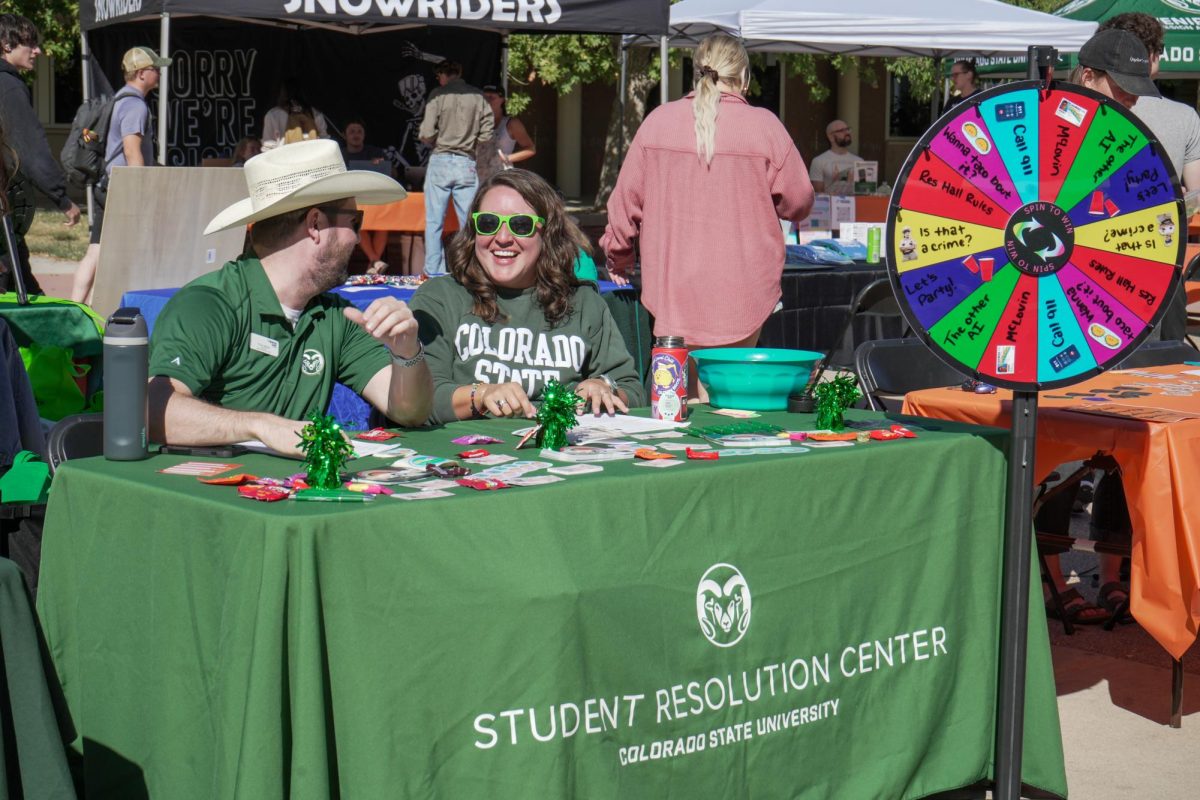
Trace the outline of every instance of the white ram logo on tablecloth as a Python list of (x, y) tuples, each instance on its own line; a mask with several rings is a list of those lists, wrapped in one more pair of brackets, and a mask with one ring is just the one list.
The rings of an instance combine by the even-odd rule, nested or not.
[(697, 588), (696, 599), (697, 616), (703, 633), (710, 642), (719, 647), (729, 647), (734, 645), (743, 637), (749, 626), (751, 613), (751, 595), (746, 579), (736, 567), (722, 562), (710, 567), (703, 575)]

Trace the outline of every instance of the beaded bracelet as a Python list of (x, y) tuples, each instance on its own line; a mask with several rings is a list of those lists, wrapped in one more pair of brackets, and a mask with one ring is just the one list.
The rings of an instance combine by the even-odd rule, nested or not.
[(480, 384), (476, 382), (471, 385), (470, 398), (470, 409), (474, 418), (482, 418), (486, 416), (486, 412), (477, 408), (475, 400)]

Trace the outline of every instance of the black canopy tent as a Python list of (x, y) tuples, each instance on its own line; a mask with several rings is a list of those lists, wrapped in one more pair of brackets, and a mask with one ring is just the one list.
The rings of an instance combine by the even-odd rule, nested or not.
[[(91, 94), (89, 33), (127, 23), (159, 23), (159, 52), (169, 55), (172, 19), (202, 17), (233, 23), (252, 23), (294, 30), (321, 30), (359, 36), (416, 29), (451, 26), (504, 35), (511, 31), (551, 33), (608, 33), (664, 35), (668, 29), (670, 0), (240, 0), (236, 4), (225, 0), (79, 0), (84, 75), (83, 80), (85, 98)], [(158, 122), (159, 162), (167, 163), (170, 67), (163, 70), (158, 99)], [(502, 43), (500, 78), (506, 75), (506, 44)]]

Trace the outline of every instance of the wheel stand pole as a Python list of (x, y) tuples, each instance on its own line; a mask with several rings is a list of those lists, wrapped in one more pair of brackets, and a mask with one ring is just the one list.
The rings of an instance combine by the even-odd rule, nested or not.
[(1033, 532), (1032, 515), (1036, 438), (1037, 392), (1013, 391), (1008, 482), (1007, 522), (1004, 553), (997, 719), (995, 750), (995, 800), (1020, 800), (1029, 602)]

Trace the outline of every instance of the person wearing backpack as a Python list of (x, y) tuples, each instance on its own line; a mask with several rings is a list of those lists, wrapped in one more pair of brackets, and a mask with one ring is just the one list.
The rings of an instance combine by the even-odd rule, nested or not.
[(321, 138), (329, 138), (325, 116), (308, 102), (295, 79), (289, 78), (282, 83), (279, 95), (277, 105), (268, 111), (264, 118), (262, 142), (262, 151), (268, 151), (281, 145)]
[[(67, 196), (65, 175), (51, 153), (44, 129), (33, 109), (30, 91), (20, 73), (34, 69), (37, 56), (41, 54), (39, 32), (30, 20), (22, 16), (6, 13), (0, 15), (0, 126), (6, 146), (3, 154), (6, 182), (4, 188), (9, 202), (3, 205), (10, 208), (32, 208), (29, 186), (35, 187), (49, 198), (65, 216), (67, 226), (74, 226), (81, 220), (80, 208)], [(24, 236), (33, 215), (29, 214), (20, 219), (13, 218), (17, 235), (16, 250), (25, 287), (29, 294), (42, 294), (41, 289), (31, 270)], [(0, 291), (7, 291), (12, 278), (6, 256), (0, 264)]]
[(122, 68), (126, 83), (114, 96), (105, 141), (104, 173), (95, 198), (95, 218), (92, 223), (89, 248), (75, 273), (71, 300), (85, 304), (92, 289), (99, 260), (99, 246), (103, 224), (104, 199), (112, 169), (119, 166), (141, 167), (153, 165), (155, 161), (154, 134), (147, 97), (159, 84), (161, 67), (169, 66), (172, 60), (160, 56), (151, 48), (139, 46), (130, 49), (123, 55)]

